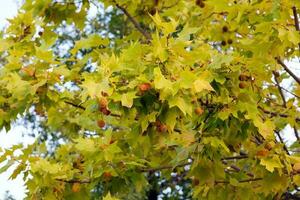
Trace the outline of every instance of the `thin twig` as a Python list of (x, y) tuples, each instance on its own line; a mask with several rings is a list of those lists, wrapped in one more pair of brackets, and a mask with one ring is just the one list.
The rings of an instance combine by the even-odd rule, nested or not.
[(286, 65), (280, 60), (281, 59), (277, 57), (275, 58), (277, 61), (284, 69), (292, 78), (293, 76), (293, 78), (300, 86), (300, 80)]
[(137, 22), (135, 18), (133, 18), (131, 14), (122, 6), (115, 2), (116, 7), (120, 9), (128, 18), (129, 20), (140, 33), (149, 41), (153, 40), (152, 39), (151, 35), (145, 30), (141, 27), (141, 25)]
[(286, 104), (286, 100), (282, 90), (280, 84), (276, 75), (276, 73), (274, 70), (273, 73), (276, 84), (277, 87), (281, 97), (283, 105), (282, 106), (286, 108), (287, 107)]
[(151, 172), (167, 169), (174, 169), (179, 167), (183, 167), (192, 164), (189, 162), (185, 163), (183, 163), (176, 166), (169, 165), (157, 167), (155, 168), (145, 168), (138, 170), (141, 172)]
[[(73, 106), (74, 107), (78, 108), (82, 110), (86, 110), (86, 108), (82, 106), (69, 101), (64, 101), (65, 103)], [(113, 113), (111, 113), (108, 115), (115, 117), (119, 117), (120, 119), (121, 115)]]
[(294, 96), (295, 97), (300, 99), (300, 96), (299, 96), (288, 90), (281, 86), (280, 87), (281, 89), (290, 94)]
[[(253, 178), (251, 179), (247, 179), (238, 181), (239, 183), (243, 183), (248, 182), (259, 181), (263, 179), (261, 178)], [(215, 184), (220, 184), (225, 183), (223, 184), (231, 183), (228, 181), (215, 181)]]
[(72, 102), (67, 101), (63, 101), (67, 104), (72, 105), (72, 106), (80, 109), (85, 110), (85, 107), (84, 107), (80, 105), (78, 105)]
[[(281, 87), (277, 77), (276, 74), (276, 73), (277, 72), (273, 71), (274, 78), (280, 94), (283, 102), (283, 105), (281, 105), (285, 108), (287, 108), (286, 101), (286, 99), (284, 95)], [(300, 141), (300, 139), (296, 128), (294, 125), (294, 134), (297, 139), (297, 141)], [(278, 137), (280, 137), (279, 132), (278, 135), (277, 133)], [(281, 140), (283, 143), (282, 139)]]
[[(263, 108), (260, 106), (257, 107), (261, 110), (266, 114), (270, 114), (272, 116), (279, 116), (285, 118), (291, 117), (290, 116), (285, 114), (274, 112), (268, 111)], [(296, 120), (295, 118), (296, 122), (300, 122), (300, 118), (296, 118)]]
[(82, 180), (72, 179), (72, 180), (58, 179), (54, 179), (61, 182), (70, 183), (91, 183), (91, 180), (90, 179)]
[(279, 140), (283, 145), (283, 147), (287, 154), (290, 155), (290, 154), (283, 140), (283, 139), (280, 134), (279, 131), (275, 130), (275, 132), (277, 136), (279, 139)]
[(235, 160), (244, 159), (248, 158), (248, 155), (239, 155), (239, 156), (225, 157), (220, 160), (234, 160), (237, 159)]
[(298, 142), (300, 142), (300, 139), (296, 126), (293, 127), (295, 136)]

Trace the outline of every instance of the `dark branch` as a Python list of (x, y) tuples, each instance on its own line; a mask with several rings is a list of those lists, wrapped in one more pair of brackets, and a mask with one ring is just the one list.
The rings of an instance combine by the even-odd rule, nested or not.
[(281, 97), (283, 105), (282, 106), (286, 108), (287, 107), (286, 104), (286, 100), (282, 90), (280, 84), (276, 75), (276, 73), (274, 70), (273, 73), (276, 84), (277, 87)]
[(236, 160), (240, 159), (244, 159), (248, 158), (248, 155), (241, 155), (239, 156), (225, 157), (220, 160), (233, 160), (238, 159)]
[[(259, 181), (263, 179), (261, 178), (253, 178), (251, 179), (247, 179), (238, 181), (239, 183), (243, 183), (248, 182)], [(223, 184), (221, 183), (226, 184), (231, 183), (228, 181), (215, 181), (215, 184)]]
[[(66, 101), (64, 101), (65, 103), (73, 106), (74, 107), (78, 108), (82, 110), (86, 110), (86, 108), (80, 105), (76, 104), (72, 102)], [(115, 117), (121, 117), (121, 115), (117, 114), (111, 113), (108, 115)]]
[(299, 20), (297, 13), (297, 10), (295, 6), (293, 7), (292, 7), (294, 19), (295, 25), (296, 30), (299, 31), (300, 31)]
[(82, 180), (77, 180), (75, 179), (71, 180), (59, 179), (54, 179), (61, 182), (70, 183), (91, 183), (91, 180), (90, 179)]
[(117, 8), (118, 8), (127, 16), (129, 20), (140, 33), (149, 41), (153, 40), (152, 39), (151, 35), (141, 27), (141, 26), (132, 16), (126, 9), (117, 3), (115, 4)]
[(292, 78), (293, 76), (293, 78), (300, 86), (300, 80), (286, 65), (280, 60), (281, 59), (277, 57), (275, 58), (277, 61), (284, 69)]
[(287, 154), (290, 155), (290, 154), (283, 140), (283, 139), (280, 134), (279, 131), (275, 130), (275, 132), (277, 136), (279, 139), (280, 143), (284, 144), (283, 145), (283, 147)]
[[(290, 116), (288, 115), (275, 112), (268, 111), (263, 108), (260, 106), (257, 107), (264, 112), (266, 114), (270, 114), (272, 116), (279, 116), (284, 118), (288, 118)], [(300, 118), (298, 118), (294, 119), (298, 122), (300, 122)]]
[[(292, 7), (294, 19), (295, 27), (296, 31), (300, 31), (299, 23), (299, 19), (297, 13), (297, 9), (294, 5), (294, 7)], [(300, 43), (298, 43), (299, 49), (300, 52)]]
[(185, 163), (183, 163), (176, 166), (169, 165), (157, 167), (155, 168), (145, 168), (138, 170), (141, 172), (151, 172), (167, 169), (174, 169), (178, 167), (182, 167), (192, 164), (189, 162)]
[(63, 101), (67, 104), (72, 105), (72, 106), (80, 109), (85, 110), (85, 107), (84, 107), (80, 105), (78, 105), (72, 102), (67, 101)]
[(295, 136), (298, 142), (300, 142), (300, 138), (296, 127), (295, 126), (293, 127)]

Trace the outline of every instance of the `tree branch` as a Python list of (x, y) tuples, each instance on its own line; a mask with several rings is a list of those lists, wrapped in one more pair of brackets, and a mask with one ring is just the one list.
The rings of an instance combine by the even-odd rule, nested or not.
[(222, 162), (224, 160), (234, 160), (237, 159), (235, 160), (244, 159), (248, 158), (248, 155), (241, 155), (237, 156), (227, 157), (221, 158)]
[(295, 27), (297, 31), (300, 31), (299, 20), (297, 13), (297, 10), (295, 6), (292, 7), (294, 17)]
[(276, 73), (274, 70), (273, 73), (276, 84), (277, 87), (281, 97), (283, 105), (282, 105), (285, 109), (287, 107), (286, 104), (286, 100), (282, 90), (280, 84), (276, 75)]
[(141, 27), (141, 26), (132, 16), (125, 8), (114, 1), (117, 8), (118, 8), (127, 16), (129, 20), (134, 26), (147, 40), (147, 41), (151, 41), (152, 39), (151, 35), (145, 30)]
[[(82, 110), (86, 110), (86, 108), (80, 105), (76, 104), (72, 102), (66, 101), (64, 101), (65, 103), (73, 106), (74, 107), (78, 108)], [(111, 113), (108, 115), (115, 117), (121, 117), (121, 115), (117, 114)]]
[(72, 102), (67, 101), (63, 101), (67, 104), (72, 105), (72, 106), (80, 109), (85, 110), (85, 107), (84, 107), (80, 105), (78, 105)]
[(70, 179), (72, 180), (58, 179), (54, 179), (57, 181), (68, 183), (91, 183), (91, 180), (90, 179), (82, 180)]
[[(300, 31), (299, 19), (297, 13), (297, 9), (294, 5), (292, 8), (293, 12), (295, 27), (296, 31)], [(298, 43), (299, 49), (300, 52), (300, 43)]]
[(169, 165), (157, 167), (155, 168), (145, 168), (138, 170), (141, 172), (151, 172), (167, 169), (174, 169), (179, 167), (183, 167), (192, 164), (189, 162), (185, 163), (183, 163), (176, 166)]
[(279, 132), (280, 131), (275, 130), (275, 132), (277, 136), (279, 139), (279, 140), (283, 145), (283, 147), (287, 154), (290, 155), (290, 154), (281, 136)]
[(292, 77), (293, 77), (293, 78), (300, 86), (300, 80), (286, 65), (279, 59), (281, 58), (276, 57), (275, 59), (277, 60), (278, 64), (280, 64), (288, 74)]
[[(243, 183), (248, 182), (259, 181), (263, 179), (261, 178), (253, 178), (251, 179), (247, 179), (238, 181), (239, 183)], [(215, 184), (224, 184), (231, 183), (229, 181), (215, 181)]]
[[(266, 114), (270, 114), (272, 116), (279, 116), (284, 118), (288, 118), (290, 116), (288, 115), (275, 112), (268, 111), (263, 108), (260, 106), (257, 107), (264, 112)], [(295, 118), (296, 122), (300, 122), (300, 118), (296, 118), (296, 120)]]

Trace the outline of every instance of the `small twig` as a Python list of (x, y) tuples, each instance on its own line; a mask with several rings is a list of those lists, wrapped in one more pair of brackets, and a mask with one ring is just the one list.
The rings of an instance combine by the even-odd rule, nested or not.
[(238, 159), (236, 160), (240, 159), (244, 159), (248, 158), (248, 155), (239, 155), (239, 156), (225, 157), (220, 160), (233, 160)]
[(283, 147), (287, 154), (290, 155), (290, 154), (283, 140), (283, 139), (280, 134), (279, 131), (275, 130), (275, 132), (277, 136), (279, 139), (279, 140), (283, 145)]
[(63, 101), (67, 104), (72, 105), (72, 106), (80, 109), (85, 110), (86, 108), (80, 105), (75, 104), (75, 103), (67, 101)]
[(298, 142), (300, 142), (300, 138), (296, 127), (295, 126), (293, 127), (295, 136)]
[[(284, 118), (288, 118), (290, 116), (285, 114), (274, 112), (268, 111), (263, 108), (260, 106), (257, 107), (264, 112), (266, 114), (270, 114), (272, 116), (279, 116)], [(296, 118), (296, 120), (295, 118), (296, 122), (300, 122), (300, 118)]]
[(277, 61), (284, 69), (292, 78), (293, 76), (293, 78), (300, 86), (300, 80), (286, 65), (280, 60), (281, 59), (277, 57), (275, 58)]
[[(248, 179), (237, 181), (240, 183), (248, 182), (259, 181), (263, 179), (261, 178), (251, 178), (253, 179)], [(222, 184), (223, 183), (224, 184), (231, 183), (228, 181), (215, 181), (215, 184)]]
[(169, 165), (157, 167), (155, 168), (145, 168), (138, 170), (141, 172), (151, 172), (167, 169), (174, 169), (179, 167), (183, 167), (189, 165), (191, 165), (191, 163), (189, 162), (185, 163), (183, 163), (176, 166)]
[(152, 39), (151, 35), (141, 27), (141, 26), (131, 15), (124, 7), (115, 2), (116, 7), (123, 11), (123, 13), (127, 16), (129, 20), (140, 33), (149, 41), (153, 40)]
[(59, 179), (54, 179), (61, 182), (70, 183), (91, 183), (91, 180), (90, 179), (82, 180), (77, 180), (75, 179), (71, 180)]
[(294, 96), (295, 97), (300, 99), (300, 96), (299, 96), (288, 90), (281, 86), (280, 87), (281, 89), (290, 94)]
[(283, 105), (282, 106), (286, 108), (287, 107), (286, 104), (286, 100), (282, 90), (280, 84), (276, 75), (276, 73), (274, 70), (273, 73), (276, 84), (277, 87), (281, 97)]
[[(82, 110), (86, 110), (86, 108), (80, 105), (76, 104), (72, 102), (66, 101), (64, 101), (65, 103), (73, 106), (74, 107), (78, 108)], [(111, 113), (108, 115), (115, 117), (121, 117), (121, 115), (113, 113)]]

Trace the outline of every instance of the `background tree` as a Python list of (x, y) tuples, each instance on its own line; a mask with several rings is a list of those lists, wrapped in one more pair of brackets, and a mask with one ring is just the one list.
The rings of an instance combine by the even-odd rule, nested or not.
[[(11, 178), (23, 172), (28, 190), (28, 199), (81, 199), (102, 197), (106, 199), (148, 199), (160, 197), (167, 199), (207, 198), (242, 199), (293, 198), (300, 182), (300, 161), (297, 155), (298, 141), (289, 148), (285, 145), (280, 133), (288, 125), (294, 128), (295, 137), (299, 138), (297, 131), (299, 124), (299, 78), (282, 62), (299, 56), (299, 2), (295, 0), (275, 1), (237, 1), (223, 0), (191, 1), (181, 0), (129, 1), (97, 0), (67, 1), (38, 0), (25, 2), (17, 16), (12, 20), (1, 41), (0, 95), (0, 126), (8, 129), (19, 113), (34, 121), (39, 120), (37, 126), (41, 127), (37, 142), (27, 147), (17, 145), (3, 151), (0, 162), (7, 161), (0, 171), (4, 171), (14, 164), (19, 163)], [(282, 86), (282, 81), (293, 78), (293, 85), (289, 91)], [(97, 17), (90, 17), (88, 11), (92, 4), (97, 10)], [(15, 154), (16, 150), (21, 150), (23, 154)], [(168, 193), (164, 188), (172, 189)]]

